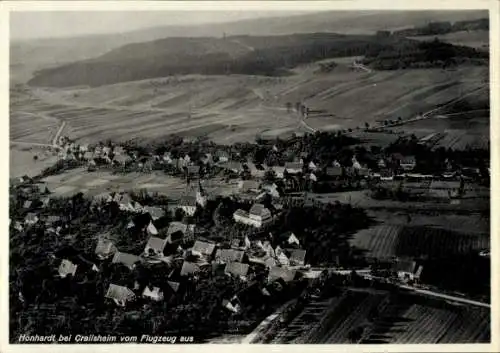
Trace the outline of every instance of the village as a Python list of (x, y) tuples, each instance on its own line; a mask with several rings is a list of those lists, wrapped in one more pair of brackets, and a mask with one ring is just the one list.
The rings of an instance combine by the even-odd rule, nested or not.
[[(209, 278), (219, 281), (226, 278), (234, 282), (218, 294), (217, 302), (231, 317), (240, 318), (255, 309), (255, 304), (268, 301), (273, 308), (311, 289), (311, 283), (327, 273), (343, 276), (351, 281), (353, 275), (397, 285), (427, 288), (418, 282), (424, 267), (411, 258), (395, 258), (382, 270), (355, 256), (351, 248), (327, 240), (319, 247), (307, 242), (310, 237), (305, 231), (299, 234), (288, 228), (290, 213), (319, 208), (319, 217), (333, 217), (338, 223), (344, 221), (354, 230), (362, 228), (366, 217), (349, 205), (321, 200), (321, 190), (367, 190), (374, 199), (380, 198), (381, 190), (386, 189), (385, 197), (400, 201), (405, 181), (416, 180), (429, 189), (432, 181), (451, 184), (440, 196), (440, 203), (457, 204), (466, 191), (465, 183), (485, 183), (479, 168), (461, 168), (447, 159), (441, 173), (431, 175), (415, 172), (418, 162), (413, 155), (374, 153), (344, 148), (350, 143), (345, 135), (321, 133), (315, 137), (324, 144), (333, 143), (337, 152), (335, 159), (326, 152), (314, 159), (312, 151), (301, 150), (303, 146), (314, 146), (314, 137), (296, 137), (290, 141), (282, 141), (254, 146), (222, 147), (211, 144), (176, 142), (174, 148), (160, 147), (155, 154), (136, 146), (107, 143), (90, 146), (80, 145), (61, 137), (58, 165), (46, 171), (45, 175), (63, 172), (66, 168), (85, 167), (89, 173), (98, 170), (112, 170), (117, 173), (162, 171), (185, 181), (186, 189), (182, 196), (172, 202), (167, 195), (135, 193), (131, 190), (117, 190), (106, 192), (88, 200), (81, 193), (69, 198), (54, 197), (40, 177), (11, 179), (11, 229), (14, 237), (38, 234), (49, 239), (61, 249), (51, 249), (50, 262), (54, 276), (66, 281), (87, 281), (108, 272), (109, 278), (101, 278), (106, 284), (101, 300), (120, 307), (135, 307), (143, 302), (165, 303), (167, 309), (193, 299), (193, 293), (203, 287), (203, 281)], [(229, 196), (213, 195), (205, 190), (204, 183), (213, 178), (236, 185), (236, 191)], [(91, 233), (77, 241), (75, 234), (88, 227)], [(19, 290), (17, 299), (21, 304), (27, 301), (25, 292)], [(432, 199), (417, 190), (416, 196), (426, 201)], [(483, 251), (480, 256), (489, 256), (489, 252)], [(92, 222), (101, 223), (94, 228)]]

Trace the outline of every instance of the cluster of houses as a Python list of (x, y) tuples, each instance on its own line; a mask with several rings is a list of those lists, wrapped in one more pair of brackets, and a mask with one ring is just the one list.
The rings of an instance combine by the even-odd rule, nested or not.
[[(288, 283), (298, 278), (298, 273), (308, 271), (305, 261), (306, 251), (300, 248), (300, 243), (297, 237), (292, 233), (285, 234), (280, 239), (279, 244), (273, 247), (271, 234), (267, 240), (259, 239), (249, 240), (247, 236), (242, 240), (234, 241), (229, 247), (203, 239), (197, 238), (195, 226), (176, 222), (171, 222), (164, 237), (160, 237), (156, 234), (151, 234), (142, 253), (137, 255), (120, 251), (110, 239), (102, 238), (97, 241), (95, 252), (99, 259), (103, 261), (110, 259), (112, 263), (125, 266), (131, 270), (139, 263), (153, 263), (164, 262), (172, 266), (172, 271), (166, 274), (164, 284), (153, 283), (142, 286), (135, 282), (132, 288), (116, 283), (111, 283), (106, 293), (106, 297), (122, 307), (140, 296), (149, 300), (162, 301), (173, 295), (182, 295), (187, 278), (196, 280), (201, 272), (208, 271), (217, 276), (229, 276), (236, 277), (248, 284), (245, 290), (240, 293), (234, 293), (226, 298), (222, 304), (229, 310), (236, 313), (240, 311), (244, 304), (240, 297), (242, 293), (258, 286), (262, 295), (269, 296), (277, 289), (285, 288)], [(58, 272), (63, 273), (70, 271), (74, 274), (75, 266), (64, 259)], [(267, 277), (262, 283), (256, 279), (258, 273), (263, 269), (267, 269)], [(187, 239), (191, 240), (196, 239), (188, 249), (183, 247)], [(167, 256), (165, 249), (173, 246), (178, 248)], [(179, 266), (173, 266), (175, 262)]]
[[(200, 272), (210, 270), (219, 275), (236, 277), (248, 283), (248, 288), (255, 290), (257, 283), (255, 279), (256, 273), (263, 269), (268, 269), (267, 282), (259, 283), (261, 295), (269, 295), (278, 288), (284, 288), (286, 283), (295, 280), (299, 271), (307, 271), (305, 264), (305, 250), (301, 249), (299, 239), (292, 233), (282, 235), (275, 240), (271, 234), (250, 240), (248, 235), (241, 239), (234, 239), (228, 244), (215, 243), (201, 237), (196, 225), (175, 221), (170, 222), (166, 229), (157, 229), (155, 222), (165, 216), (165, 209), (161, 207), (142, 205), (125, 192), (114, 192), (94, 199), (94, 205), (100, 206), (108, 203), (116, 203), (120, 210), (132, 216), (127, 228), (139, 230), (148, 237), (143, 250), (140, 254), (133, 254), (118, 248), (111, 236), (100, 236), (95, 245), (95, 261), (89, 260), (82, 256), (73, 256), (62, 258), (57, 268), (57, 272), (60, 277), (87, 275), (99, 271), (99, 261), (107, 261), (124, 266), (132, 270), (140, 263), (165, 263), (172, 268), (172, 273), (166, 274), (165, 283), (134, 284), (111, 283), (104, 296), (122, 307), (139, 296), (149, 300), (162, 301), (182, 294), (186, 278), (197, 278)], [(30, 188), (25, 192), (34, 195), (31, 200), (27, 200), (23, 206), (28, 211), (23, 222), (16, 220), (14, 228), (19, 231), (45, 221), (46, 232), (60, 233), (66, 222), (64, 216), (44, 215), (43, 208), (50, 203), (50, 196), (45, 194), (44, 185), (28, 183), (22, 184), (18, 188)], [(239, 222), (260, 230), (274, 218), (270, 211), (261, 203), (254, 203), (248, 212), (237, 210), (233, 216), (235, 222)], [(195, 195), (187, 195), (174, 207), (182, 209), (187, 215), (193, 215), (197, 207), (205, 207), (207, 196), (200, 183)], [(253, 183), (249, 190), (245, 189), (251, 181), (243, 181), (240, 186), (240, 190), (264, 192), (277, 196), (276, 186)], [(243, 292), (226, 299), (223, 304), (229, 311), (238, 312), (243, 304), (236, 299), (243, 296)]]

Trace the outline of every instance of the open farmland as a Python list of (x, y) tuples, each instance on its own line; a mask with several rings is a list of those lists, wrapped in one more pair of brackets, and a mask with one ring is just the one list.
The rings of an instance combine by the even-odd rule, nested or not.
[[(29, 147), (12, 146), (11, 144), (9, 158), (9, 173), (10, 177), (19, 177), (25, 175), (33, 177), (39, 174), (42, 170), (55, 164), (57, 160), (57, 156), (54, 156), (52, 152), (35, 147)], [(34, 160), (34, 156), (38, 156), (38, 160)]]
[[(137, 81), (92, 88), (78, 87), (63, 89), (32, 88), (32, 97), (12, 106), (11, 131), (22, 130), (23, 119), (18, 119), (16, 114), (31, 113), (66, 121), (72, 138), (90, 143), (109, 138), (119, 140), (136, 137), (144, 139), (155, 138), (174, 133), (184, 136), (206, 136), (218, 142), (225, 143), (254, 140), (256, 135), (264, 131), (271, 136), (284, 136), (297, 130), (298, 117), (294, 112), (286, 113), (285, 104), (303, 101), (313, 112), (306, 121), (309, 127), (320, 130), (363, 127), (365, 123), (374, 124), (383, 119), (412, 118), (419, 112), (426, 111), (483, 85), (482, 80), (487, 76), (487, 69), (482, 67), (465, 67), (452, 72), (438, 69), (367, 72), (349, 69), (351, 57), (343, 60), (330, 72), (317, 72), (320, 64), (316, 63), (297, 68), (295, 75), (284, 77), (268, 77), (233, 75), (223, 76), (192, 75)], [(398, 134), (370, 134), (365, 136), (367, 144), (380, 144), (392, 141)], [(40, 125), (44, 130), (47, 122), (40, 120)], [(478, 137), (485, 133), (478, 130)], [(398, 128), (406, 129), (410, 124)]]
[(488, 233), (468, 233), (448, 230), (446, 227), (426, 226), (411, 226), (399, 224), (382, 224), (360, 231), (354, 235), (350, 241), (351, 245), (366, 252), (367, 257), (382, 259), (387, 259), (394, 256), (419, 258), (418, 257), (466, 254), (471, 251), (479, 251), (489, 247), (490, 241)]
[(10, 125), (10, 140), (45, 144), (50, 144), (56, 133), (60, 125), (57, 119), (51, 119), (31, 114), (15, 113), (11, 115), (11, 121), (15, 121), (15, 123)]
[[(275, 343), (289, 343), (296, 342), (305, 343), (334, 344), (351, 343), (349, 332), (355, 329), (363, 327), (360, 343), (377, 344), (420, 343), (424, 344), (457, 342), (455, 343), (469, 342), (484, 343), (490, 340), (489, 311), (484, 309), (432, 301), (416, 295), (404, 294), (391, 295), (388, 291), (374, 290), (351, 289), (340, 296), (327, 301), (328, 307), (321, 306), (316, 310), (317, 304), (313, 302), (304, 309), (288, 327), (277, 334)], [(291, 334), (287, 329), (292, 326)]]
[[(170, 198), (175, 199), (179, 198), (187, 189), (186, 182), (178, 178), (168, 176), (162, 173), (150, 173), (146, 174), (138, 173), (129, 173), (125, 175), (111, 173), (102, 171), (90, 172), (83, 168), (78, 168), (66, 172), (62, 174), (47, 177), (43, 179), (50, 191), (59, 196), (70, 196), (78, 192), (82, 192), (90, 196), (96, 196), (104, 193), (113, 191), (140, 190), (145, 190), (162, 194)], [(238, 186), (218, 180), (208, 180), (203, 184), (205, 189), (212, 194), (216, 195), (219, 194), (230, 193)]]

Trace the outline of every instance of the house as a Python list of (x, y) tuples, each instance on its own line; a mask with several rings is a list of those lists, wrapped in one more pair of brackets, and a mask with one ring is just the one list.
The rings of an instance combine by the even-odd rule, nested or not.
[(264, 205), (257, 203), (252, 206), (249, 212), (249, 217), (257, 222), (258, 226), (259, 227), (265, 224), (270, 222), (272, 220), (272, 216), (271, 213)]
[(274, 198), (279, 198), (280, 196), (277, 185), (274, 182), (273, 184), (269, 184), (263, 185), (260, 187), (264, 190)]
[(155, 220), (162, 218), (165, 214), (164, 210), (163, 209), (159, 207), (149, 206), (145, 206), (141, 209), (144, 213), (148, 213), (150, 214), (152, 219)]
[(107, 146), (104, 146), (102, 149), (102, 154), (105, 155), (109, 155), (111, 151), (111, 148)]
[(289, 245), (293, 245), (294, 244), (298, 246), (300, 246), (300, 242), (299, 240), (293, 232), (289, 232), (288, 234), (285, 234), (287, 244)]
[(112, 261), (113, 264), (121, 264), (129, 268), (130, 269), (134, 269), (137, 263), (142, 262), (142, 261), (141, 257), (131, 254), (127, 253), (123, 253), (118, 251), (114, 254)]
[(45, 208), (49, 206), (51, 198), (47, 196), (47, 197), (42, 198), (40, 201), (43, 208)]
[(151, 299), (155, 301), (160, 301), (164, 299), (164, 296), (162, 291), (157, 287), (152, 287), (146, 286), (142, 294), (143, 297)]
[(15, 221), (13, 227), (14, 229), (18, 231), (22, 231), (23, 230), (23, 226), (21, 222), (17, 221)]
[(190, 236), (194, 235), (195, 225), (192, 224), (190, 225), (179, 222), (170, 222), (167, 232), (167, 243), (172, 244), (183, 240), (184, 237)]
[(87, 151), (83, 154), (82, 159), (88, 161), (89, 161), (93, 159), (94, 157), (94, 153), (91, 151)]
[(290, 264), (290, 259), (288, 254), (279, 246), (277, 246), (275, 250), (276, 261), (277, 261), (279, 265), (284, 266), (289, 266)]
[(379, 174), (380, 174), (380, 180), (383, 181), (392, 181), (394, 177), (394, 174), (392, 170), (387, 169), (385, 170), (381, 170)]
[(234, 298), (230, 300), (224, 299), (222, 303), (223, 307), (224, 307), (228, 310), (234, 313), (239, 313), (241, 309), (240, 305), (237, 299), (238, 298)]
[(149, 255), (158, 256), (162, 256), (163, 254), (164, 249), (167, 243), (167, 239), (164, 239), (153, 236), (149, 238), (144, 250), (144, 254)]
[(103, 260), (113, 255), (117, 252), (117, 248), (115, 246), (112, 241), (108, 240), (109, 239), (100, 238), (96, 247), (95, 252), (95, 253), (99, 259)]
[(193, 216), (195, 214), (197, 206), (197, 200), (196, 196), (187, 194), (188, 195), (183, 195), (179, 201), (179, 203), (178, 208), (182, 209), (185, 213), (185, 214), (189, 216)]
[(45, 220), (45, 225), (47, 226), (51, 226), (56, 223), (61, 221), (61, 217), (56, 215), (49, 215)]
[(386, 168), (386, 164), (384, 159), (379, 159), (378, 164), (377, 162), (378, 167), (382, 169), (385, 168)]
[(257, 191), (259, 190), (260, 184), (258, 181), (252, 180), (240, 180), (238, 184), (238, 188), (240, 192)]
[(31, 212), (27, 214), (25, 218), (25, 224), (29, 225), (33, 225), (37, 223), (39, 219), (36, 213)]
[(120, 193), (113, 193), (108, 196), (107, 201), (108, 202), (114, 202), (118, 204), (121, 210), (126, 211), (135, 211), (135, 206), (134, 202), (130, 197), (128, 194)]
[(312, 161), (310, 161), (308, 165), (309, 170), (313, 171), (313, 172), (317, 170), (318, 168), (318, 166)]
[(239, 263), (243, 262), (245, 256), (245, 252), (241, 250), (229, 249), (220, 249), (216, 251), (215, 260), (218, 262), (224, 263), (235, 262), (239, 262)]
[(281, 166), (275, 166), (271, 167), (271, 169), (274, 173), (276, 177), (276, 178), (280, 179), (284, 179), (285, 167)]
[(31, 200), (26, 200), (23, 204), (23, 208), (26, 209), (30, 209), (32, 207), (33, 203)]
[(223, 163), (228, 162), (230, 158), (229, 154), (225, 151), (223, 150), (219, 150), (215, 152), (215, 157), (217, 158), (218, 162)]
[(245, 280), (249, 270), (249, 265), (247, 264), (242, 263), (238, 262), (229, 262), (228, 264), (227, 262), (225, 269), (225, 273), (229, 275), (238, 277)]
[(243, 171), (243, 167), (241, 163), (233, 161), (229, 161), (221, 164), (219, 164), (219, 167), (224, 169), (225, 170), (233, 173), (238, 174)]
[(125, 151), (123, 147), (121, 146), (114, 146), (113, 151), (114, 154), (116, 155), (120, 155), (125, 154)]
[(331, 167), (326, 167), (325, 172), (326, 175), (330, 177), (337, 178), (341, 177), (342, 175), (342, 167), (340, 166), (335, 166)]
[(211, 164), (215, 161), (213, 161), (213, 157), (211, 153), (205, 153), (204, 156), (201, 157), (201, 162), (206, 165), (207, 164)]
[(133, 159), (129, 156), (124, 154), (115, 154), (112, 161), (114, 165), (115, 164), (118, 165), (123, 166), (131, 162), (132, 160)]
[(126, 287), (113, 284), (110, 284), (110, 285), (106, 294), (105, 297), (110, 299), (114, 301), (117, 305), (124, 307), (127, 303), (134, 300), (135, 299), (135, 295), (132, 290)]
[(147, 233), (150, 235), (157, 235), (158, 233), (158, 231), (154, 225), (152, 221), (151, 220), (146, 228)]
[(233, 213), (233, 218), (236, 222), (252, 226), (258, 228), (262, 227), (263, 225), (267, 224), (272, 221), (272, 217), (270, 211), (261, 204), (254, 204), (249, 212), (239, 209)]
[(167, 164), (172, 164), (173, 160), (170, 152), (166, 152), (164, 153), (162, 158), (164, 163)]
[(64, 278), (68, 275), (76, 276), (75, 275), (78, 266), (70, 261), (66, 259), (63, 259), (58, 269), (59, 276), (63, 278)]
[(415, 156), (410, 155), (408, 156), (403, 156), (402, 154), (398, 153), (393, 153), (392, 156), (392, 160), (398, 163), (401, 168), (406, 171), (410, 171), (414, 169), (416, 165), (416, 161)]
[(397, 273), (398, 278), (403, 281), (411, 281), (418, 280), (422, 271), (423, 267), (419, 265), (417, 268), (417, 264), (415, 261), (407, 260), (398, 260), (393, 267), (393, 271)]
[(200, 271), (200, 269), (198, 265), (194, 263), (190, 262), (184, 261), (181, 270), (180, 275), (182, 276), (186, 276), (193, 275)]
[(284, 168), (288, 174), (297, 174), (302, 172), (303, 168), (303, 167), (302, 163), (298, 162), (286, 162)]
[(216, 244), (206, 242), (198, 240), (193, 244), (192, 251), (194, 254), (198, 254), (206, 258), (210, 258), (213, 254), (216, 248)]
[(271, 267), (269, 271), (268, 278), (268, 282), (273, 282), (279, 279), (281, 279), (287, 282), (293, 281), (295, 278), (296, 272), (295, 270), (291, 270), (283, 267)]
[(403, 159), (400, 160), (400, 165), (402, 169), (406, 171), (410, 171), (414, 169), (416, 166), (416, 161), (415, 156), (404, 156)]
[(289, 259), (291, 265), (298, 266), (304, 266), (305, 264), (306, 250), (300, 249), (291, 249), (287, 251), (290, 253)]
[(257, 165), (250, 161), (246, 163), (246, 165), (252, 177), (259, 178), (263, 178), (265, 174), (265, 168), (261, 165)]

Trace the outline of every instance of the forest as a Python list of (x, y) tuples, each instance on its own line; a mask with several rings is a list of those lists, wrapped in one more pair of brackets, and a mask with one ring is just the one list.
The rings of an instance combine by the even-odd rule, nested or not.
[[(257, 37), (245, 36), (212, 39), (213, 47), (209, 51), (201, 41), (187, 40), (177, 49), (171, 42), (179, 42), (179, 38), (169, 38), (152, 42), (136, 43), (131, 50), (129, 46), (113, 50), (103, 56), (38, 71), (28, 83), (33, 86), (65, 87), (83, 85), (96, 86), (175, 75), (197, 74), (210, 75), (228, 75), (232, 74), (272, 76), (291, 75), (291, 69), (299, 65), (337, 57), (366, 56), (364, 63), (380, 70), (387, 70), (411, 68), (436, 67), (464, 64), (487, 65), (488, 53), (480, 52), (470, 48), (437, 42), (421, 42), (397, 36), (363, 35), (344, 35), (332, 33), (311, 33), (280, 36)], [(253, 49), (246, 52), (234, 49), (234, 40)], [(228, 41), (233, 43), (227, 46)]]

